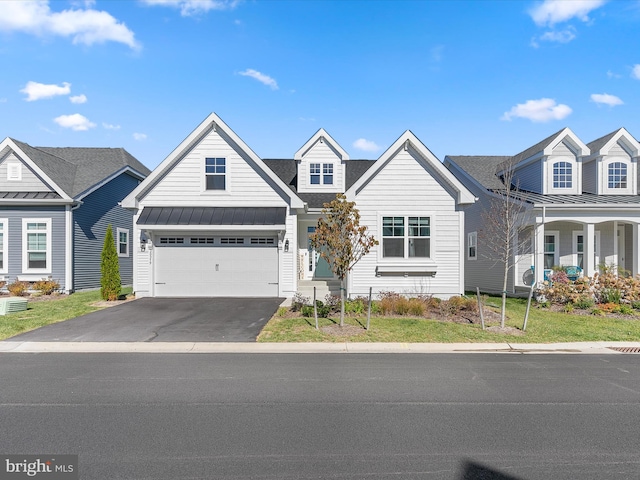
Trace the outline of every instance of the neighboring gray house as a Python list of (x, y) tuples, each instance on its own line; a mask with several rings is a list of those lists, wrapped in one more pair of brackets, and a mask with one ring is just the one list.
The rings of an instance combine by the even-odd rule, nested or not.
[(120, 261), (120, 271), (123, 284), (132, 284), (132, 262), (131, 247), (132, 213), (119, 206), (119, 202), (135, 188), (150, 172), (146, 167), (124, 150), (119, 148), (62, 148), (34, 147), (7, 137), (0, 145), (0, 277), (9, 283), (19, 280), (31, 282), (46, 279), (56, 280), (65, 292), (100, 287), (100, 272), (101, 254), (107, 225), (111, 223)]
[(336, 282), (327, 264), (309, 245), (309, 238), (320, 216), (323, 203), (332, 200), (337, 193), (344, 193), (360, 210), (362, 224), (367, 226), (380, 243), (355, 266), (348, 279), (348, 292), (352, 295), (366, 295), (371, 287), (375, 293), (391, 290), (409, 294), (430, 294), (444, 298), (463, 293), (463, 235), (465, 208), (476, 199), (410, 131), (406, 131), (376, 160), (351, 160), (345, 150), (323, 129), (318, 130), (289, 160), (262, 160), (216, 114), (210, 114), (121, 204), (135, 211), (135, 230), (133, 234), (134, 288), (137, 296), (290, 296), (317, 285), (323, 293)]
[[(516, 268), (510, 272), (508, 291), (512, 292), (532, 281), (539, 282), (555, 267), (578, 266), (586, 276), (593, 276), (602, 265), (625, 270), (634, 275), (640, 274), (640, 203), (638, 170), (637, 165), (640, 154), (640, 143), (623, 127), (588, 144), (583, 143), (570, 129), (565, 128), (515, 156), (447, 156), (443, 164), (478, 197), (478, 202), (467, 210), (465, 226), (466, 251), (465, 260), (465, 289), (472, 290), (478, 287), (485, 291), (502, 291), (502, 267), (485, 257), (485, 244), (492, 240), (483, 237), (482, 213), (488, 209), (492, 198), (496, 198), (496, 192), (510, 190), (511, 197), (522, 205), (524, 212), (521, 217), (524, 239), (530, 238), (530, 247), (525, 251), (515, 252)], [(513, 169), (513, 185), (505, 186), (501, 180), (508, 165)]]

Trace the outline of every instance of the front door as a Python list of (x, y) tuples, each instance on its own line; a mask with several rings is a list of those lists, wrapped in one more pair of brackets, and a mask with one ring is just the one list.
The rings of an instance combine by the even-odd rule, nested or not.
[(329, 263), (321, 256), (319, 252), (312, 248), (311, 244), (310, 235), (315, 232), (315, 227), (307, 227), (308, 243), (308, 255), (305, 276), (306, 279), (319, 278), (333, 278), (333, 274), (330, 267)]

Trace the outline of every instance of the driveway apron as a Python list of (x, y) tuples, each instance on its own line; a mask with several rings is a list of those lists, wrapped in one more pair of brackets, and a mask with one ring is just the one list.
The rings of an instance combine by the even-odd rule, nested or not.
[(254, 342), (261, 329), (277, 310), (283, 299), (279, 298), (142, 298), (65, 321), (49, 325), (8, 339), (6, 341), (81, 342)]

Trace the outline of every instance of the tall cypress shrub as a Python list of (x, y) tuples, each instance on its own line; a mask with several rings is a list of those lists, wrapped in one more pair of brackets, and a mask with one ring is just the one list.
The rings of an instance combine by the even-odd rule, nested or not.
[(109, 224), (107, 228), (101, 258), (101, 298), (108, 301), (113, 301), (118, 299), (121, 291), (121, 279), (119, 269), (118, 255), (114, 239), (111, 225)]

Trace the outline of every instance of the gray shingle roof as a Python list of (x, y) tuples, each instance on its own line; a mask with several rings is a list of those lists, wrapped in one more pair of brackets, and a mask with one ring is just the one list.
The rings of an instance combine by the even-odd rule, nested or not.
[(505, 156), (447, 156), (448, 159), (457, 165), (471, 177), (478, 181), (484, 187), (489, 190), (500, 190), (504, 189), (504, 185), (496, 174), (498, 166), (511, 159), (511, 157)]
[[(292, 159), (265, 159), (264, 163), (285, 183), (311, 208), (322, 208), (324, 203), (329, 202), (335, 198), (336, 193), (345, 193), (337, 190), (331, 193), (297, 193), (297, 168), (296, 161)], [(347, 160), (345, 163), (345, 185), (347, 190), (376, 162), (373, 160)]]
[(122, 148), (57, 147), (32, 147), (25, 143), (12, 139), (15, 144), (54, 182), (70, 197), (76, 197), (127, 166), (145, 176), (149, 174), (150, 170)]
[(539, 152), (543, 151), (564, 129), (562, 129), (539, 142), (535, 145), (519, 153), (512, 157), (512, 161), (514, 162), (514, 165), (534, 155)]
[(592, 154), (600, 151), (600, 150), (619, 130), (614, 131), (587, 144), (587, 146)]

